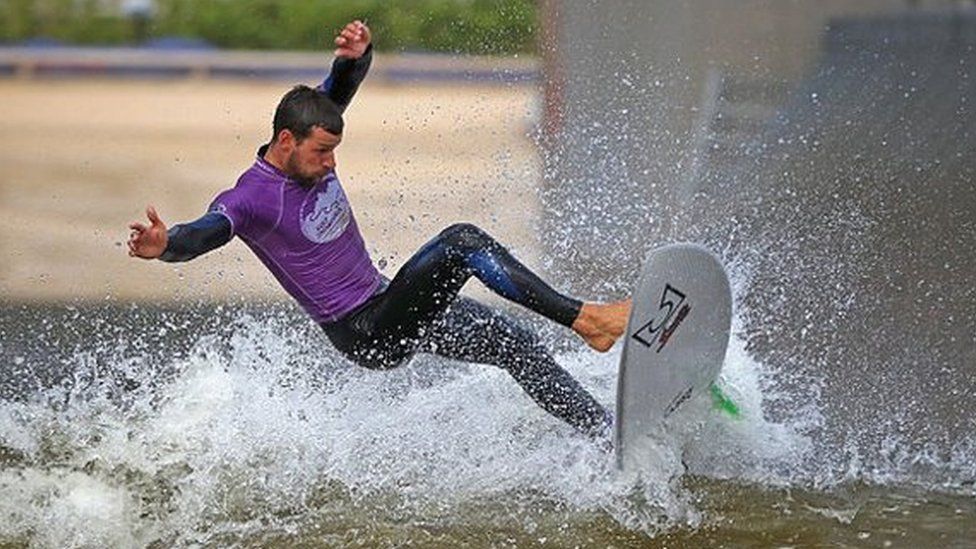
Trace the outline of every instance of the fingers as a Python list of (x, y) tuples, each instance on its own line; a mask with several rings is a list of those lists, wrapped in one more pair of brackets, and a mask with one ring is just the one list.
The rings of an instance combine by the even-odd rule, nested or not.
[(367, 32), (366, 30), (367, 28), (363, 22), (357, 19), (350, 23), (349, 23), (344, 27), (343, 32), (347, 31), (353, 34), (358, 37), (362, 36)]
[(163, 223), (155, 209), (151, 204), (146, 209), (146, 215), (150, 222), (151, 227), (136, 221), (129, 224), (128, 227), (131, 231), (127, 243), (129, 257), (135, 257), (146, 258), (144, 247), (153, 239), (153, 229), (164, 227)]
[(371, 42), (371, 32), (368, 26), (364, 23), (357, 21), (359, 28), (359, 33), (362, 41), (367, 44)]
[(133, 232), (130, 236), (130, 238), (127, 243), (128, 251), (128, 255), (131, 257), (137, 257), (145, 259), (149, 259), (153, 258), (149, 251), (150, 245), (148, 233), (139, 233)]
[(148, 218), (154, 226), (156, 225), (163, 224), (155, 209), (152, 205), (148, 205), (146, 210), (146, 214)]
[(148, 231), (145, 227), (140, 229), (134, 229), (131, 233), (128, 241), (130, 245), (138, 244), (146, 239), (148, 235)]
[(361, 21), (357, 20), (346, 25), (339, 33), (335, 39), (335, 44), (341, 48), (355, 42), (368, 42), (369, 36), (369, 30)]
[(133, 232), (130, 237), (127, 243), (128, 250), (128, 254), (131, 258), (137, 256), (137, 252), (136, 252), (138, 244), (141, 239), (141, 233)]

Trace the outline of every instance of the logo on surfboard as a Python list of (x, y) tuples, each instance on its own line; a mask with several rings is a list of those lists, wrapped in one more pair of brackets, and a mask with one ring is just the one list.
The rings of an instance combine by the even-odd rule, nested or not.
[(666, 282), (661, 298), (657, 315), (648, 322), (644, 324), (633, 333), (632, 337), (648, 348), (657, 347), (655, 352), (660, 353), (670, 340), (675, 332), (690, 312), (691, 307), (687, 300), (687, 295)]
[(691, 397), (693, 392), (694, 386), (690, 386), (676, 396), (668, 406), (665, 411), (664, 417), (667, 418)]

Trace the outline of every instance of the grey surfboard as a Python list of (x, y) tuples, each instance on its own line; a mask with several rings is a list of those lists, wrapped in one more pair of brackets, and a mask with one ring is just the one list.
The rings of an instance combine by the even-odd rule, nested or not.
[(626, 333), (619, 371), (614, 445), (618, 467), (627, 470), (638, 466), (652, 458), (646, 452), (648, 440), (658, 437), (669, 420), (695, 399), (706, 398), (722, 367), (728, 343), (731, 324), (731, 293), (728, 277), (720, 261), (705, 248), (692, 244), (672, 244), (653, 250), (645, 263), (633, 296), (633, 305)]

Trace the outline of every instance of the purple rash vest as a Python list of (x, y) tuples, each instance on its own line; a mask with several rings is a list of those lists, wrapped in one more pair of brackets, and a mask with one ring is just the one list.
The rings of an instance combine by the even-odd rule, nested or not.
[(219, 194), (211, 204), (210, 211), (222, 213), (231, 221), (233, 235), (239, 236), (273, 274), (286, 291), (295, 299), (316, 322), (331, 322), (337, 320), (370, 297), (379, 289), (382, 279), (370, 258), (346, 196), (333, 170), (305, 188), (259, 156), (253, 166), (241, 175), (235, 187)]

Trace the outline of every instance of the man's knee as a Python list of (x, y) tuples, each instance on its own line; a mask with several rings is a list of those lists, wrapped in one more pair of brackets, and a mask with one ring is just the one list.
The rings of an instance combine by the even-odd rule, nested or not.
[(494, 244), (493, 238), (480, 228), (470, 223), (457, 223), (449, 226), (440, 233), (440, 239), (446, 244), (453, 247), (472, 250), (483, 249)]

